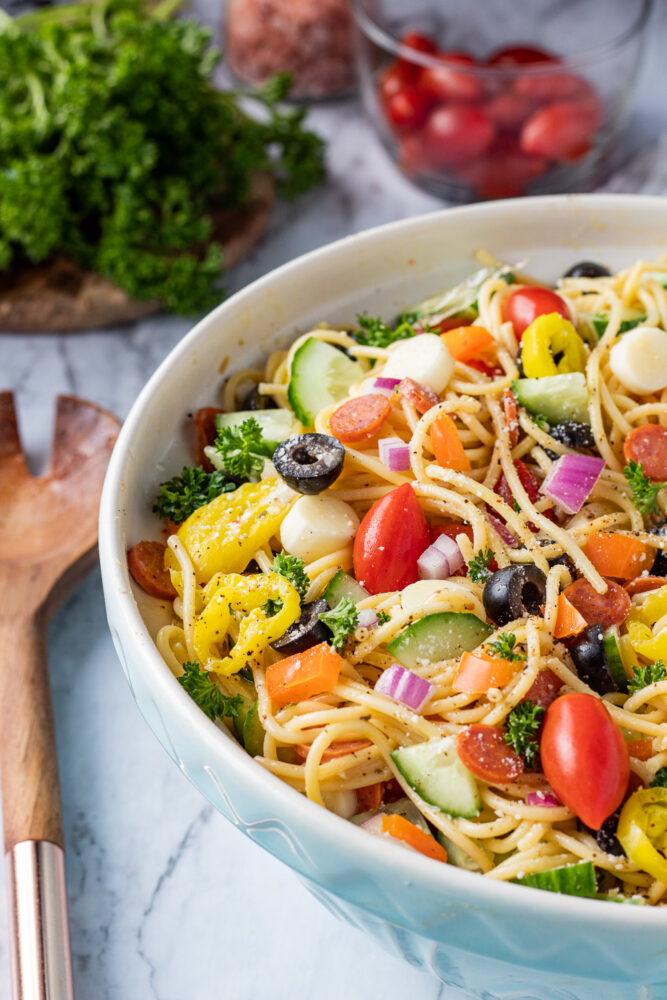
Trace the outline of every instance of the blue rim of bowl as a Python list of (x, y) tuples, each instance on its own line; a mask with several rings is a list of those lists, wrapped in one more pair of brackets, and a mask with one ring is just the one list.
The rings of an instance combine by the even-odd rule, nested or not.
[(239, 291), (202, 319), (170, 352), (142, 389), (123, 425), (110, 460), (100, 505), (99, 548), (105, 602), (117, 601), (122, 609), (126, 635), (135, 658), (148, 673), (151, 684), (187, 723), (192, 738), (215, 760), (242, 770), (245, 784), (266, 805), (266, 814), (271, 815), (272, 802), (289, 803), (289, 809), (323, 841), (357, 859), (360, 869), (380, 858), (388, 878), (437, 885), (446, 896), (448, 886), (466, 893), (471, 903), (495, 903), (507, 911), (529, 911), (535, 920), (541, 910), (548, 916), (586, 923), (595, 917), (601, 922), (631, 928), (663, 929), (667, 923), (667, 907), (615, 905), (604, 901), (558, 894), (491, 879), (447, 865), (435, 865), (432, 860), (370, 836), (350, 822), (321, 807), (254, 762), (247, 752), (203, 713), (178, 682), (157, 650), (133, 597), (127, 564), (123, 525), (125, 514), (123, 470), (132, 453), (132, 440), (142, 429), (144, 413), (173, 364), (190, 356), (193, 346), (215, 326), (228, 307), (252, 301), (256, 295), (272, 289), (277, 281), (321, 257), (348, 253), (351, 246), (372, 245), (382, 235), (412, 228), (421, 221), (446, 223), (453, 215), (531, 212), (532, 206), (555, 207), (567, 202), (592, 211), (605, 202), (611, 208), (641, 202), (663, 213), (667, 204), (661, 196), (599, 193), (556, 195), (512, 199), (445, 209), (373, 227), (308, 252), (267, 273)]
[(479, 65), (470, 66), (438, 58), (403, 45), (370, 17), (364, 8), (364, 0), (353, 0), (353, 11), (360, 32), (386, 52), (420, 66), (438, 68), (449, 67), (462, 74), (483, 79), (503, 79), (514, 78), (519, 71), (522, 76), (543, 77), (552, 75), (556, 72), (590, 67), (591, 63), (603, 61), (636, 36), (640, 35), (647, 23), (654, 5), (654, 0), (639, 0), (637, 16), (620, 34), (601, 45), (569, 57), (560, 58), (556, 70), (553, 64), (523, 64), (518, 67), (495, 67)]

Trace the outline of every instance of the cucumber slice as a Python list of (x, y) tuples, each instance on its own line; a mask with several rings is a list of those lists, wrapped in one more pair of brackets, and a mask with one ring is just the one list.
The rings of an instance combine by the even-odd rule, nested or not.
[(525, 378), (516, 380), (511, 384), (517, 400), (529, 413), (543, 416), (552, 424), (568, 421), (589, 423), (588, 406), (588, 395), (585, 377), (581, 372), (537, 378)]
[(255, 701), (248, 712), (243, 723), (242, 730), (242, 742), (247, 752), (253, 757), (259, 755), (263, 752), (264, 736), (265, 734), (259, 718), (258, 707), (258, 701)]
[(344, 598), (348, 598), (356, 604), (370, 595), (355, 579), (342, 570), (338, 570), (325, 589), (323, 596), (327, 601), (332, 609)]
[(628, 686), (628, 678), (621, 652), (621, 648), (619, 642), (619, 631), (617, 626), (612, 626), (604, 631), (603, 636), (603, 646), (605, 658), (612, 678), (619, 691), (627, 694)]
[(237, 429), (247, 419), (254, 418), (262, 429), (265, 444), (259, 448), (257, 452), (272, 458), (277, 445), (299, 431), (297, 424), (291, 412), (286, 409), (275, 409), (272, 410), (244, 411), (216, 414), (215, 422), (217, 429), (228, 428)]
[(419, 661), (430, 663), (438, 662), (459, 656), (464, 652), (471, 651), (481, 644), (492, 633), (493, 628), (472, 613), (450, 612), (439, 612), (427, 616), (414, 623), (389, 643), (388, 650), (402, 666), (412, 669), (418, 665)]
[(437, 831), (437, 839), (447, 852), (447, 857), (448, 863), (468, 871), (477, 872), (481, 871), (479, 865), (464, 851), (441, 831)]
[[(400, 815), (421, 829), (425, 833), (431, 834), (431, 830), (419, 810), (409, 798), (401, 798), (392, 803), (381, 806), (379, 812), (383, 814), (396, 814)], [(360, 825), (378, 813), (370, 811), (351, 816), (350, 821), (356, 825)]]
[(515, 880), (519, 884), (554, 892), (583, 897), (597, 897), (597, 885), (594, 867), (591, 861), (587, 861), (544, 871), (531, 873)]
[(309, 337), (297, 350), (292, 361), (290, 382), (288, 388), (288, 401), (295, 415), (305, 426), (312, 427), (317, 413), (321, 410), (344, 398), (347, 394), (350, 386), (362, 378), (364, 371), (359, 363), (352, 361), (342, 352), (329, 344), (314, 337)]
[(460, 760), (456, 748), (456, 739), (453, 735), (394, 750), (391, 756), (401, 774), (422, 799), (449, 815), (472, 818), (478, 815), (483, 805), (475, 778)]

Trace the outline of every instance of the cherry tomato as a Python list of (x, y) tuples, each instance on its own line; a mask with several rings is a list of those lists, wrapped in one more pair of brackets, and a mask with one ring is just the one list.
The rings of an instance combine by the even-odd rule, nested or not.
[(569, 693), (557, 698), (547, 710), (542, 731), (540, 751), (544, 774), (557, 797), (566, 805), (591, 829), (598, 830), (623, 801), (630, 774), (629, 755), (625, 739), (601, 700), (589, 694)]
[(589, 625), (598, 624), (605, 628), (622, 624), (630, 610), (631, 603), (630, 598), (626, 590), (618, 584), (610, 580), (606, 580), (608, 588), (605, 594), (599, 594), (586, 579), (581, 578), (574, 581), (565, 588), (563, 593), (567, 599), (580, 613), (586, 620)]
[(543, 174), (547, 168), (547, 162), (544, 158), (526, 155), (517, 147), (513, 149), (497, 149), (495, 145), (482, 157), (461, 165), (457, 172), (476, 192), (482, 199), (494, 199), (519, 196), (525, 193), (527, 186)]
[(519, 95), (530, 98), (538, 103), (542, 103), (595, 96), (595, 89), (584, 79), (574, 74), (561, 71), (545, 74), (527, 74), (516, 79), (514, 83), (514, 92)]
[(566, 319), (571, 318), (567, 306), (562, 298), (550, 289), (536, 286), (525, 286), (518, 288), (510, 293), (504, 301), (503, 306), (503, 320), (512, 322), (515, 334), (519, 342), (525, 330), (539, 316), (555, 312)]
[(398, 92), (412, 84), (415, 80), (418, 74), (417, 68), (405, 63), (398, 62), (393, 64), (382, 74), (379, 84), (379, 93), (383, 103), (385, 103)]
[(411, 485), (407, 482), (375, 502), (363, 519), (355, 537), (353, 556), (353, 562), (356, 580), (372, 594), (400, 590), (418, 580), (417, 560), (429, 544), (429, 533), (428, 524)]
[(524, 772), (524, 763), (521, 757), (506, 743), (503, 731), (493, 726), (480, 724), (469, 726), (457, 736), (457, 752), (462, 762), (471, 772), (484, 781), (492, 783), (504, 783), (516, 780)]
[[(421, 173), (432, 169), (433, 165), (425, 151), (420, 133), (412, 133), (400, 139), (398, 162), (400, 169), (409, 177), (413, 177)], [(416, 332), (425, 332), (420, 330), (415, 326)]]
[(600, 111), (590, 102), (564, 101), (550, 104), (534, 113), (525, 123), (522, 130), (520, 140), (521, 149), (527, 154), (545, 157), (558, 162), (570, 162), (583, 156), (591, 147), (591, 139), (600, 122)]
[(401, 45), (427, 54), (435, 54), (437, 51), (437, 45), (428, 35), (414, 31), (408, 33), (401, 37), (400, 42)]
[(535, 109), (535, 102), (528, 98), (511, 92), (506, 92), (496, 95), (484, 104), (484, 109), (494, 123), (500, 129), (512, 132), (518, 131), (523, 123)]
[(510, 67), (529, 64), (558, 61), (556, 56), (542, 49), (525, 45), (527, 46), (510, 46), (499, 49), (486, 59), (489, 66), (504, 67)]
[[(522, 460), (519, 459), (514, 462), (519, 479), (531, 502), (535, 502), (540, 496), (540, 481), (535, 477)], [(503, 471), (500, 476), (495, 485), (494, 490), (510, 507), (513, 506), (514, 497), (509, 484)]]
[(428, 156), (436, 166), (443, 167), (451, 166), (479, 156), (491, 146), (496, 129), (488, 116), (482, 109), (463, 105), (441, 106), (430, 113), (424, 129), (424, 146)]
[(630, 431), (625, 440), (623, 450), (626, 462), (634, 461), (641, 464), (644, 474), (657, 481), (664, 481), (667, 477), (667, 428), (657, 424), (645, 424)]
[(524, 700), (529, 701), (544, 708), (548, 708), (558, 696), (564, 682), (551, 670), (547, 668), (538, 672), (534, 681), (527, 693)]
[(453, 52), (440, 52), (436, 58), (443, 61), (442, 67), (424, 67), (419, 75), (418, 84), (436, 101), (452, 101), (473, 102), (479, 99), (483, 90), (481, 80), (465, 70), (458, 71), (449, 64), (459, 64), (463, 67), (475, 65), (474, 59), (466, 54)]
[(466, 362), (466, 365), (486, 375), (491, 378), (495, 378), (504, 375), (504, 369), (499, 365), (492, 365), (481, 359), (472, 359)]
[(390, 123), (398, 132), (411, 132), (423, 125), (427, 118), (432, 104), (430, 96), (422, 89), (416, 86), (408, 86), (392, 95), (385, 104), (385, 112)]

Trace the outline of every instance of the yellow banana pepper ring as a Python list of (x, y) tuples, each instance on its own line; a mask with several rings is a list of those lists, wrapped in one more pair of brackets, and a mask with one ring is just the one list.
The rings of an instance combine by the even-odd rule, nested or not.
[(536, 378), (576, 372), (584, 372), (586, 364), (586, 351), (584, 343), (572, 323), (555, 312), (537, 317), (523, 334), (521, 358), (524, 371), (526, 377)]
[[(259, 662), (261, 655), (271, 642), (278, 638), (298, 619), (300, 612), (300, 597), (290, 581), (276, 573), (243, 576), (238, 574), (220, 574), (213, 578), (204, 592), (206, 604), (202, 614), (198, 616), (193, 627), (192, 642), (198, 661), (203, 668), (224, 676), (236, 673), (247, 665)], [(230, 630), (233, 611), (243, 614), (235, 644), (227, 656), (221, 656), (221, 647)], [(282, 602), (280, 610), (273, 616), (266, 615), (264, 607), (269, 599)]]
[(627, 620), (627, 632), (630, 645), (635, 652), (646, 659), (654, 662), (659, 659), (667, 660), (667, 626), (661, 628), (655, 633), (652, 628), (667, 615), (667, 587), (663, 587), (655, 591), (652, 591), (644, 600), (634, 605)]
[(618, 825), (617, 836), (629, 860), (661, 882), (667, 882), (667, 788), (655, 787), (638, 790), (627, 800), (621, 812)]

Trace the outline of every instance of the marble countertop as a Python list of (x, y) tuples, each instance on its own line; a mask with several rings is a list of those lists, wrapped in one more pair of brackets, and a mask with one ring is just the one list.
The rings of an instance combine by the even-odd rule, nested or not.
[[(381, 996), (385, 1000), (453, 998), (457, 995), (421, 972), (390, 957), (359, 932), (340, 923), (314, 901), (290, 871), (248, 841), (207, 804), (172, 764), (138, 713), (115, 655), (106, 625), (99, 572), (92, 573), (50, 625), (49, 646), (65, 819), (74, 976), (77, 1000), (213, 1000), (222, 996), (239, 1000), (328, 1000)], [(191, 324), (183, 319), (162, 316), (125, 329), (66, 336), (5, 336), (0, 338), (0, 384), (17, 392), (23, 437), (35, 469), (43, 462), (49, 442), (55, 393), (76, 393), (124, 416), (147, 378)], [(329, 179), (323, 188), (295, 206), (279, 206), (263, 244), (227, 279), (230, 292), (300, 253), (365, 227), (438, 208), (442, 203), (412, 186), (395, 171), (365, 124), (355, 101), (326, 104), (313, 110), (310, 122), (329, 142)], [(667, 83), (660, 42), (667, 33), (667, 9), (654, 22), (653, 41), (643, 68), (636, 113), (621, 150), (620, 166), (604, 187), (609, 190), (667, 194), (667, 118), (658, 98)], [(4, 906), (0, 900), (0, 996), (9, 996), (9, 963)], [(202, 2), (198, 8), (205, 18), (214, 6)]]

